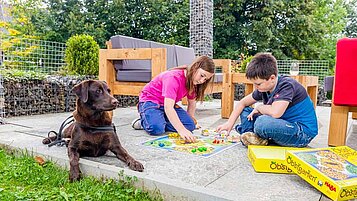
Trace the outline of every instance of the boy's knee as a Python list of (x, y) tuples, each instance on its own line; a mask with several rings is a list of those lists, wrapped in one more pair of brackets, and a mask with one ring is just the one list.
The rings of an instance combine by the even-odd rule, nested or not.
[(254, 133), (263, 133), (264, 130), (269, 127), (270, 123), (269, 123), (272, 117), (271, 117), (267, 115), (262, 115), (258, 116), (254, 124)]

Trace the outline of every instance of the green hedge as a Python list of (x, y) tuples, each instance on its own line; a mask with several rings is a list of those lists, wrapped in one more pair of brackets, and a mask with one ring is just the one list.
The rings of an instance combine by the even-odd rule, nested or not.
[(83, 34), (81, 35), (76, 35), (69, 38), (66, 44), (67, 46), (65, 53), (65, 62), (67, 63), (66, 70), (68, 74), (75, 75), (98, 75), (99, 63), (99, 46), (96, 42), (92, 36)]

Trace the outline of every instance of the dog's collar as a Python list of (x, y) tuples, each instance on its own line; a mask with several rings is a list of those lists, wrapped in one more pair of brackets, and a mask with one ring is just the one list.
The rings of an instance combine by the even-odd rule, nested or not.
[(90, 129), (92, 133), (93, 132), (109, 131), (114, 131), (114, 132), (116, 131), (115, 126), (113, 123), (111, 126), (98, 126), (92, 127), (94, 126), (89, 126), (82, 124), (78, 122), (73, 122), (76, 124), (80, 127), (84, 129)]

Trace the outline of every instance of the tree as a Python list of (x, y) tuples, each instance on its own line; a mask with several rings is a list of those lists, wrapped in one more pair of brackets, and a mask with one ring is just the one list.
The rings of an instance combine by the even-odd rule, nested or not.
[(343, 28), (345, 21), (346, 10), (341, 0), (310, 0), (304, 1), (294, 0), (290, 1), (278, 0), (252, 1), (244, 0), (222, 0), (214, 2), (214, 50), (216, 58), (226, 58), (237, 59), (241, 53), (252, 55), (258, 52), (272, 52), (279, 59), (329, 59), (334, 58), (331, 49), (336, 46), (332, 43), (336, 41)]
[(346, 6), (348, 14), (347, 19), (347, 25), (344, 31), (347, 37), (356, 38), (357, 38), (357, 0), (351, 0)]
[(115, 0), (110, 8), (108, 26), (110, 36), (120, 34), (143, 39), (172, 44), (173, 43), (187, 46), (189, 42), (189, 4), (188, 0), (180, 1), (152, 0), (137, 1), (125, 0)]

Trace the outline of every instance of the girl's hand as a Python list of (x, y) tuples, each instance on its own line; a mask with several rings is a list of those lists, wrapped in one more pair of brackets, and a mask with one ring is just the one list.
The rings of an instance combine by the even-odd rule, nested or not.
[(251, 121), (253, 120), (253, 116), (256, 114), (260, 114), (260, 112), (256, 109), (258, 108), (254, 108), (253, 110), (247, 117), (248, 120)]
[(186, 141), (189, 142), (193, 143), (191, 142), (196, 142), (196, 139), (189, 130), (186, 129), (180, 132), (178, 132), (181, 138), (182, 138)]

